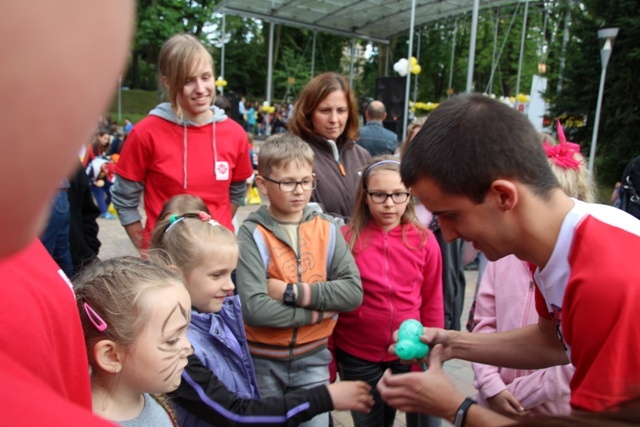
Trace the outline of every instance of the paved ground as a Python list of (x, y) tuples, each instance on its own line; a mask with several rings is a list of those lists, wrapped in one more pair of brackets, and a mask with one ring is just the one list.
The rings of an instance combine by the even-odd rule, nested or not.
[[(100, 229), (99, 237), (102, 243), (99, 257), (103, 259), (124, 255), (137, 255), (137, 252), (117, 220), (109, 220), (98, 218)], [(445, 363), (445, 369), (461, 392), (469, 396), (473, 396), (477, 393), (473, 385), (473, 373), (468, 362), (456, 360), (452, 360)], [(472, 300), (478, 271), (465, 271), (467, 283), (465, 298), (465, 307), (463, 311), (462, 324), (466, 324), (468, 309)], [(334, 425), (338, 427), (353, 427), (353, 422), (350, 413), (343, 411), (333, 411)], [(239, 208), (236, 218), (239, 224), (244, 220), (249, 213), (257, 209), (258, 205), (249, 205)], [(395, 427), (402, 427), (406, 426), (404, 414), (399, 412), (396, 418)], [(451, 426), (451, 424), (445, 421), (443, 427)]]

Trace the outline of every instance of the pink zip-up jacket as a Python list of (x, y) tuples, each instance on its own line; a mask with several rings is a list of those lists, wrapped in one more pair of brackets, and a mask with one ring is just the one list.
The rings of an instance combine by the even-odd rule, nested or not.
[[(511, 255), (494, 262), (490, 262), (486, 268), (476, 297), (475, 322), (474, 333), (490, 333), (506, 331), (537, 323), (538, 315), (535, 306), (535, 290), (530, 271), (526, 263)], [(472, 368), (475, 374), (474, 385), (478, 390), (477, 401), (484, 406), (488, 406), (486, 400), (506, 389), (510, 391), (526, 410), (534, 414), (561, 415), (570, 414), (570, 382), (574, 369), (572, 365), (566, 365), (537, 370), (520, 370), (496, 367), (488, 365), (473, 363)]]
[[(411, 319), (420, 320), (424, 326), (443, 328), (444, 316), (442, 289), (442, 264), (440, 248), (435, 238), (430, 231), (419, 229), (412, 225), (405, 225), (405, 241), (403, 241), (402, 225), (386, 232), (371, 221), (363, 231), (353, 253), (358, 268), (360, 272), (364, 294), (362, 305), (353, 311), (340, 313), (333, 335), (334, 346), (350, 354), (371, 362), (378, 362), (396, 360), (397, 356), (389, 354), (388, 347), (394, 342), (392, 336), (404, 320)], [(348, 243), (350, 236), (350, 226), (346, 226), (341, 229)], [(420, 247), (421, 241), (425, 236), (427, 241)]]

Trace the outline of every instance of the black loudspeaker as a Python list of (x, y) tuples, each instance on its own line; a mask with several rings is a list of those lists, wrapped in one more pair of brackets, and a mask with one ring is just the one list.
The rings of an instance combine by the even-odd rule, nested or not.
[(385, 104), (387, 115), (387, 120), (392, 121), (402, 121), (404, 116), (404, 106), (406, 91), (406, 77), (380, 77), (376, 79), (376, 99), (381, 101)]
[(399, 140), (403, 141), (402, 130), (402, 126), (405, 111), (404, 107), (406, 92), (406, 77), (380, 77), (376, 79), (376, 89), (375, 91), (376, 99), (380, 101), (386, 106), (387, 117), (384, 123), (384, 127), (397, 133)]
[(232, 91), (225, 91), (224, 96), (228, 99), (230, 106), (230, 111), (228, 112), (228, 116), (235, 121), (239, 123), (243, 124), (243, 119), (240, 117), (238, 104), (241, 98), (239, 95)]
[(398, 136), (398, 141), (402, 142), (403, 138), (401, 137), (403, 122), (401, 121), (385, 120), (383, 123), (383, 127), (397, 134)]

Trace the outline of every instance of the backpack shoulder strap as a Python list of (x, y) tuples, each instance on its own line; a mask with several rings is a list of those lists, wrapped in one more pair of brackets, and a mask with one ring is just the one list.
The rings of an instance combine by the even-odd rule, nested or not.
[(621, 179), (621, 190), (620, 194), (621, 198), (620, 208), (628, 212), (630, 207), (629, 204), (632, 203), (640, 204), (640, 197), (639, 193), (640, 183), (640, 155), (629, 162), (629, 163), (624, 170)]

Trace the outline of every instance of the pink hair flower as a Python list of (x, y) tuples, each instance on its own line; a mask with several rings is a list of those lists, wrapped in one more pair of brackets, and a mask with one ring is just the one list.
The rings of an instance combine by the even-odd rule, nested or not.
[(557, 130), (559, 143), (556, 145), (552, 145), (546, 141), (543, 143), (543, 147), (550, 160), (555, 164), (565, 169), (571, 169), (578, 170), (583, 162), (575, 157), (576, 154), (580, 154), (580, 146), (572, 142), (567, 142), (565, 135), (559, 120), (557, 120)]
[(207, 213), (203, 211), (201, 211), (200, 210), (199, 215), (200, 220), (204, 221), (208, 221), (212, 219), (212, 217)]

